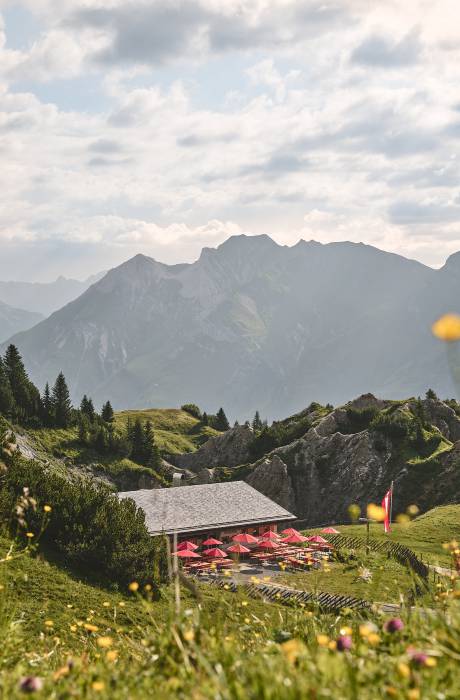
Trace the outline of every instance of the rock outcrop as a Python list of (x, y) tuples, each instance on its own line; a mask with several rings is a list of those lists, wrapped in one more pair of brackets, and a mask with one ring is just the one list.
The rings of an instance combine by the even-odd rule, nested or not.
[(169, 460), (177, 467), (197, 472), (205, 468), (223, 467), (221, 466), (232, 467), (246, 463), (250, 460), (249, 451), (249, 447), (254, 438), (253, 430), (249, 426), (243, 425), (233, 428), (220, 435), (211, 438), (200, 448), (196, 452), (179, 455), (170, 455)]

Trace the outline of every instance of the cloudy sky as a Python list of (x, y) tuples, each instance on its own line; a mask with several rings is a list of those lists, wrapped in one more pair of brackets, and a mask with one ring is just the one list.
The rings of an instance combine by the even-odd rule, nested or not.
[(293, 244), (299, 239), (363, 241), (439, 267), (451, 252), (460, 250), (460, 11), (457, 0), (270, 0), (0, 0), (0, 279), (50, 279), (61, 273), (82, 278), (141, 252), (167, 262), (194, 260), (203, 245), (216, 245), (233, 233), (270, 233), (279, 243)]

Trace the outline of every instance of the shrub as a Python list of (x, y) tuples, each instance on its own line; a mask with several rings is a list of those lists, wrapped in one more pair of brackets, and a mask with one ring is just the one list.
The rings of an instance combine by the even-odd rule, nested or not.
[(362, 409), (352, 408), (354, 407), (347, 407), (346, 412), (347, 418), (349, 422), (351, 432), (360, 432), (368, 428), (379, 412), (378, 408), (374, 407), (370, 407)]
[(106, 585), (117, 585), (124, 587), (134, 580), (144, 583), (152, 579), (155, 556), (155, 543), (148, 533), (143, 511), (130, 499), (120, 501), (106, 486), (84, 478), (75, 477), (70, 479), (55, 473), (45, 472), (40, 464), (15, 457), (10, 462), (8, 471), (3, 478), (2, 487), (1, 510), (2, 520), (7, 520), (24, 488), (28, 487), (30, 494), (37, 502), (37, 510), (27, 511), (27, 529), (38, 534), (43, 526), (43, 505), (50, 505), (52, 509), (49, 520), (40, 540), (42, 545), (64, 560), (69, 567), (89, 578), (98, 580)]
[(380, 433), (385, 436), (394, 441), (399, 441), (407, 438), (410, 434), (413, 427), (411, 418), (400, 412), (392, 414), (379, 412), (375, 417), (370, 424), (370, 429), (375, 432)]
[(200, 409), (196, 404), (192, 403), (188, 403), (181, 406), (181, 409), (185, 412), (200, 420), (202, 419), (202, 414)]

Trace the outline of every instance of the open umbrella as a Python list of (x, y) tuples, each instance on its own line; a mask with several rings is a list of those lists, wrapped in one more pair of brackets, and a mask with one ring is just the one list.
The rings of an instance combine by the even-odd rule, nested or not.
[(272, 531), (267, 531), (261, 536), (263, 540), (278, 540), (281, 538), (280, 537), (276, 532)]
[(278, 548), (278, 544), (274, 542), (271, 540), (261, 540), (259, 543), (259, 547), (265, 549), (269, 550), (272, 549), (272, 550)]
[(242, 554), (243, 553), (249, 553), (251, 550), (243, 545), (238, 543), (228, 547), (227, 552)]
[(215, 558), (222, 558), (227, 557), (227, 553), (224, 551), (218, 548), (210, 548), (212, 549), (205, 550), (204, 553), (207, 557), (208, 556)]
[(189, 550), (187, 549), (183, 549), (177, 551), (172, 554), (176, 556), (186, 559), (184, 558), (201, 558), (201, 555), (194, 551)]
[(300, 535), (300, 532), (294, 528), (290, 527), (292, 528), (286, 528), (286, 529), (282, 531), (282, 534), (290, 536), (293, 535)]
[(221, 545), (224, 544), (220, 541), (212, 537), (211, 537), (202, 542), (203, 546), (208, 546)]
[(327, 534), (340, 534), (340, 532), (336, 529), (333, 527), (326, 527), (321, 530), (322, 533)]
[(318, 535), (314, 536), (313, 536), (306, 538), (309, 542), (319, 544), (329, 544), (327, 540), (324, 538)]
[(310, 538), (303, 536), (299, 533), (295, 534), (294, 534), (287, 537), (282, 540), (283, 543), (293, 544), (305, 542)]
[(177, 547), (177, 551), (188, 550), (194, 551), (194, 550), (198, 549), (198, 545), (197, 545), (190, 541), (182, 541)]
[(233, 541), (246, 544), (254, 544), (258, 542), (258, 538), (246, 533), (242, 533), (235, 535), (232, 539)]

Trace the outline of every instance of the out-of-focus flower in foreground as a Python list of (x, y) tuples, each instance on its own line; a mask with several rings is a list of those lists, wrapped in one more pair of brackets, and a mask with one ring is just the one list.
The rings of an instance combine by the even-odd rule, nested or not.
[(19, 688), (22, 692), (27, 693), (39, 692), (43, 686), (43, 680), (36, 676), (28, 676), (21, 679), (19, 683)]
[(384, 628), (387, 632), (394, 633), (400, 631), (404, 628), (404, 624), (402, 620), (399, 618), (391, 618), (385, 623)]
[(445, 342), (454, 342), (460, 340), (460, 316), (453, 314), (446, 314), (437, 320), (432, 327), (432, 331), (435, 337)]
[(385, 518), (385, 511), (382, 507), (372, 503), (367, 505), (367, 516), (370, 520), (374, 520), (380, 522), (382, 522)]

